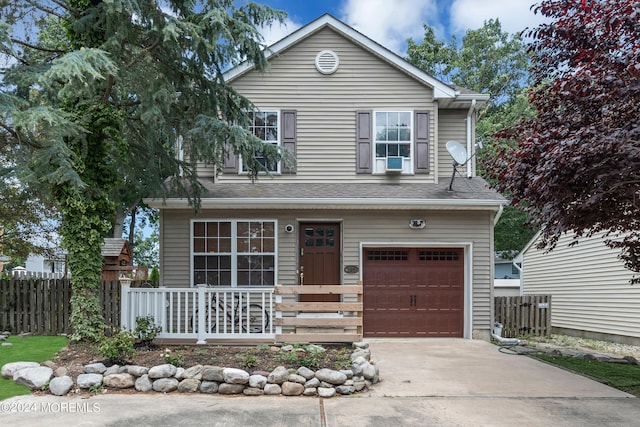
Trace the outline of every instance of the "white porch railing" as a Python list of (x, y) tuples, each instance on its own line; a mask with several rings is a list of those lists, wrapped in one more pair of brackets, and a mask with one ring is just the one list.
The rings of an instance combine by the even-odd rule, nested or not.
[(137, 317), (153, 316), (156, 324), (163, 329), (156, 338), (165, 339), (196, 339), (198, 344), (205, 344), (207, 339), (275, 339), (273, 288), (249, 288), (209, 287), (201, 285), (195, 288), (132, 288), (128, 285), (123, 285), (121, 296), (121, 327), (134, 330)]

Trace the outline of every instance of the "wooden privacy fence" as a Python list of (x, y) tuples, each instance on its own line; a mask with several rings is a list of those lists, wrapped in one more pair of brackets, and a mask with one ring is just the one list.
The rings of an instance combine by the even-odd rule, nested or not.
[[(13, 333), (27, 332), (39, 335), (45, 335), (68, 334), (72, 333), (69, 322), (71, 309), (70, 300), (72, 293), (71, 285), (69, 279), (37, 279), (17, 280), (12, 279), (8, 280), (0, 280), (0, 331), (9, 331)], [(101, 283), (100, 300), (103, 315), (107, 326), (120, 327), (120, 285), (118, 281), (105, 281)]]
[[(276, 301), (276, 317), (274, 321), (276, 326), (276, 341), (293, 343), (298, 342), (357, 342), (362, 340), (363, 333), (362, 326), (363, 305), (362, 300), (363, 291), (362, 282), (357, 285), (306, 285), (300, 286), (276, 285), (275, 289)], [(307, 302), (283, 301), (282, 296), (295, 296), (307, 294), (321, 294), (330, 295), (335, 294), (344, 296), (350, 294), (355, 295), (355, 300), (351, 302)], [(323, 313), (338, 313), (338, 317), (323, 317), (319, 315), (311, 317), (302, 317), (304, 312)], [(290, 333), (283, 332), (282, 327), (289, 327), (293, 329)], [(356, 316), (343, 316), (345, 312), (354, 312)], [(283, 312), (288, 312), (292, 314), (285, 317)]]
[(527, 296), (495, 297), (494, 302), (495, 303), (494, 312), (495, 321), (503, 324), (502, 337), (516, 337), (525, 335), (540, 336), (551, 335), (551, 295), (525, 295)]

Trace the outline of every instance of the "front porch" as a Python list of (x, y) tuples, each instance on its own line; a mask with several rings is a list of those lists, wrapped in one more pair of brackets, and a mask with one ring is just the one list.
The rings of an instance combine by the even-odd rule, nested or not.
[[(155, 323), (163, 329), (155, 338), (167, 342), (202, 344), (221, 344), (225, 343), (242, 344), (271, 343), (352, 342), (362, 341), (362, 283), (356, 285), (311, 285), (299, 286), (277, 285), (273, 287), (208, 287), (203, 285), (194, 288), (174, 287), (146, 288), (132, 288), (128, 285), (123, 285), (121, 295), (121, 324), (123, 328), (134, 329), (138, 317), (153, 316)], [(308, 294), (342, 295), (342, 302), (298, 302), (296, 296)], [(304, 313), (333, 313), (330, 317), (319, 316), (305, 317)]]

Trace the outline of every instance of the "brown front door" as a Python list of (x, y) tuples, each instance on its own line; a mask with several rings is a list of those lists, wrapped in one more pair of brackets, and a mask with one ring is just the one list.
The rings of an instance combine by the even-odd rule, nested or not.
[[(302, 223), (299, 228), (300, 266), (300, 284), (305, 285), (336, 285), (341, 284), (340, 269), (340, 249), (341, 245), (340, 232), (340, 223)], [(340, 302), (340, 295), (323, 295), (313, 294), (311, 295), (300, 295), (300, 301), (307, 302)]]

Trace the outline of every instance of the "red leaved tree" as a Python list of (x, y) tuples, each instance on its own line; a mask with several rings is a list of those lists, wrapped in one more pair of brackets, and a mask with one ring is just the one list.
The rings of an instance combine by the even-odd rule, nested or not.
[(497, 140), (516, 140), (517, 148), (504, 148), (487, 166), (493, 176), (499, 180), (498, 189), (510, 193), (514, 202), (526, 208), (543, 228), (541, 246), (553, 248), (562, 233), (573, 230), (578, 236), (588, 236), (601, 231), (625, 237), (605, 240), (609, 246), (621, 249), (620, 256), (626, 267), (638, 273), (640, 268), (640, 0), (544, 0), (534, 11), (552, 19), (525, 34), (533, 40), (528, 47), (533, 59), (531, 72), (534, 82), (529, 96), (538, 116), (498, 133)]

